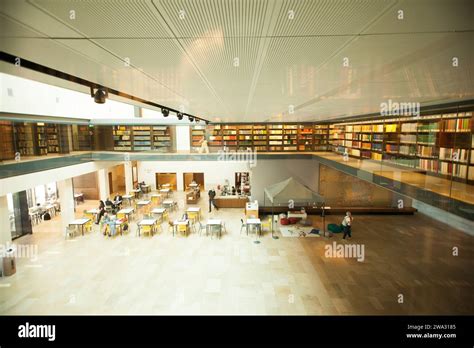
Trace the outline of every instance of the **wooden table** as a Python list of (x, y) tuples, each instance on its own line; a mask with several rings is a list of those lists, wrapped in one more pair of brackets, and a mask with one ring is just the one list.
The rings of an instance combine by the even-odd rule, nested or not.
[(117, 212), (117, 214), (122, 214), (126, 215), (127, 219), (128, 220), (130, 221), (131, 220), (130, 216), (134, 211), (135, 209), (132, 207), (128, 208), (124, 208)]
[(140, 237), (141, 227), (144, 226), (151, 226), (151, 233), (153, 237), (153, 234), (157, 220), (157, 219), (152, 218), (150, 219), (145, 219), (141, 220), (138, 224), (138, 233)]
[(81, 226), (81, 230), (83, 236), (84, 234), (84, 227), (87, 222), (92, 221), (88, 218), (81, 218), (79, 219), (74, 220), (68, 224), (70, 225), (68, 226)]
[(207, 236), (208, 232), (211, 232), (211, 236), (212, 238), (212, 233), (211, 228), (218, 226), (219, 236), (221, 235), (222, 225), (222, 221), (218, 219), (210, 219), (207, 221), (206, 230), (206, 234)]

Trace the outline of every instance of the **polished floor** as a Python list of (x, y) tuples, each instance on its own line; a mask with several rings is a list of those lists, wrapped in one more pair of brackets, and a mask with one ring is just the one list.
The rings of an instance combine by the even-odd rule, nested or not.
[[(16, 243), (38, 245), (38, 258), (18, 258), (16, 275), (0, 279), (0, 314), (288, 314), (292, 315), (397, 314), (474, 314), (474, 238), (420, 214), (413, 216), (355, 216), (352, 239), (345, 243), (364, 245), (365, 261), (359, 262), (353, 258), (330, 258), (325, 256), (325, 244), (342, 243), (339, 233), (330, 238), (288, 237), (273, 239), (267, 231), (256, 245), (254, 235), (240, 234), (240, 218), (244, 217), (241, 209), (223, 209), (207, 214), (206, 199), (200, 200), (204, 218), (215, 217), (225, 221), (227, 232), (219, 239), (197, 234), (174, 237), (163, 223), (164, 231), (152, 237), (136, 237), (134, 222), (129, 234), (112, 238), (105, 237), (97, 231), (65, 241), (58, 217), (35, 226), (33, 234), (16, 239)], [(181, 209), (171, 217), (179, 217), (184, 210), (184, 193), (174, 193)], [(96, 202), (87, 201), (78, 206), (78, 211), (94, 206)], [(340, 222), (341, 216), (327, 216), (326, 223)], [(321, 217), (313, 217), (313, 224), (321, 228)], [(453, 247), (458, 247), (458, 256), (453, 256)]]

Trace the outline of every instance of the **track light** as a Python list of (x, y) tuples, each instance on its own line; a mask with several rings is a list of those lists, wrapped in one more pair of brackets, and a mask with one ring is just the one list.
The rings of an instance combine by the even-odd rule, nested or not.
[(99, 87), (95, 93), (93, 92), (93, 88), (91, 88), (91, 94), (94, 99), (95, 102), (99, 104), (103, 104), (105, 103), (108, 96), (108, 94), (107, 89), (103, 87)]
[(163, 108), (162, 107), (161, 112), (164, 117), (168, 117), (169, 113), (169, 110), (165, 108)]
[(194, 120), (195, 119), (191, 116), (188, 116), (189, 122), (193, 122)]
[(209, 125), (209, 121), (206, 120), (205, 123), (207, 125)]
[(183, 118), (183, 114), (180, 112), (178, 112), (177, 115), (178, 120), (182, 120)]

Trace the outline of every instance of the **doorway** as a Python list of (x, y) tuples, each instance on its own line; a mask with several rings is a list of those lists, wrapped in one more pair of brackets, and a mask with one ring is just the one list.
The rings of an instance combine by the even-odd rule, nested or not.
[(113, 177), (112, 172), (108, 172), (108, 179), (109, 191), (109, 195), (112, 195), (114, 191), (113, 188)]
[(176, 173), (155, 173), (156, 188), (157, 187), (159, 187), (164, 184), (170, 184), (170, 188), (174, 191), (177, 187), (177, 177)]
[(183, 173), (183, 190), (186, 191), (191, 183), (194, 181), (198, 184), (200, 185), (200, 190), (203, 191), (204, 189), (204, 173)]

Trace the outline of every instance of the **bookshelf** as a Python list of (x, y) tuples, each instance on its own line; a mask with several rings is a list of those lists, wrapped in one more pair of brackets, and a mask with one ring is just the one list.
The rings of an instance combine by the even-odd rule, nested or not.
[(132, 151), (132, 131), (130, 126), (113, 126), (114, 148), (115, 151)]
[(35, 136), (36, 140), (36, 145), (37, 155), (47, 155), (48, 151), (48, 149), (46, 127), (44, 123), (37, 123), (36, 126)]
[(78, 125), (77, 128), (78, 134), (77, 132), (78, 147), (79, 151), (85, 151), (93, 149), (91, 148), (91, 144), (90, 129), (88, 125)]
[(283, 151), (297, 151), (298, 149), (298, 125), (291, 124), (284, 124), (283, 127), (283, 139), (282, 137), (283, 145)]
[(283, 124), (270, 124), (267, 126), (268, 136), (268, 151), (283, 151), (283, 137), (284, 132), (283, 128)]
[(217, 148), (217, 147), (222, 148), (223, 145), (221, 127), (220, 125), (209, 126), (209, 134), (210, 132), (208, 145), (210, 149)]
[(191, 133), (191, 146), (194, 147), (200, 147), (203, 140), (205, 138), (206, 130), (205, 126), (194, 126), (190, 129)]
[(236, 150), (238, 146), (238, 130), (237, 126), (233, 125), (223, 125), (221, 126), (221, 130), (222, 140), (223, 146), (231, 150)]
[(11, 122), (7, 121), (0, 121), (0, 160), (5, 160), (14, 159), (15, 157), (14, 137), (13, 132), (13, 126)]
[(31, 156), (35, 155), (34, 134), (33, 128), (33, 124), (29, 123), (15, 123), (14, 130), (16, 137), (17, 150), (21, 156)]
[(171, 143), (171, 131), (169, 126), (154, 126), (152, 127), (153, 135), (153, 149), (154, 151), (163, 152), (169, 152), (171, 148), (172, 144)]
[(151, 126), (134, 126), (132, 127), (133, 137), (133, 151), (149, 151), (153, 148), (152, 147)]
[(472, 134), (474, 122), (472, 112), (464, 112), (399, 118), (329, 125), (329, 143), (331, 151), (341, 153), (345, 151), (352, 157), (375, 160), (399, 166), (412, 168), (430, 175), (440, 176), (470, 182), (474, 180), (474, 139)]
[(46, 131), (47, 151), (47, 153), (60, 153), (60, 148), (59, 137), (58, 126), (55, 124), (47, 124), (45, 127)]
[(313, 128), (314, 141), (314, 145), (313, 150), (316, 151), (326, 151), (328, 148), (329, 126), (330, 125), (314, 125)]
[(299, 125), (298, 128), (298, 151), (313, 151), (314, 141), (313, 127), (310, 123), (309, 125)]
[(254, 150), (264, 152), (268, 151), (268, 139), (267, 126), (264, 124), (254, 124), (252, 130), (252, 134), (253, 146)]
[(253, 145), (253, 126), (251, 125), (239, 125), (238, 128), (238, 150), (245, 151), (248, 149), (252, 149)]

